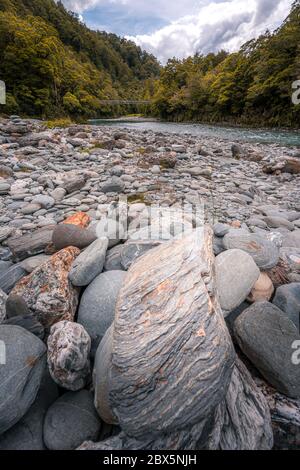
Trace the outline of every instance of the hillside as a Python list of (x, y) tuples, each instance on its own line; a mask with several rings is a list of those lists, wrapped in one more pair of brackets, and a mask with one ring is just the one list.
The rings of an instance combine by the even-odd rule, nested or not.
[(273, 33), (268, 32), (260, 37), (245, 44), (238, 52), (230, 54), (223, 52), (203, 56), (199, 54), (181, 61), (174, 59), (170, 60), (162, 71), (160, 80), (157, 84), (153, 111), (156, 115), (168, 120), (181, 121), (187, 120), (249, 124), (255, 126), (277, 126), (300, 127), (300, 105), (292, 104), (292, 83), (300, 78), (300, 1), (294, 2), (289, 16), (279, 29)]
[(149, 88), (153, 78), (159, 75), (160, 66), (153, 56), (143, 51), (132, 42), (104, 32), (91, 31), (81, 23), (76, 15), (66, 10), (61, 2), (56, 3), (52, 0), (0, 0), (0, 78), (6, 82), (8, 93), (6, 106), (3, 112), (12, 113), (18, 112), (28, 115), (49, 116), (72, 115), (88, 117), (110, 114), (112, 109), (103, 106), (98, 100), (109, 99), (138, 98), (144, 96), (145, 89)]

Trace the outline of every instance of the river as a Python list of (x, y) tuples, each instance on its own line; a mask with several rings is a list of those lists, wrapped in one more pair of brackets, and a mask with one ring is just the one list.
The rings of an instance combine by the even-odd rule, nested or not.
[(267, 144), (276, 144), (280, 146), (295, 146), (300, 148), (300, 131), (287, 130), (244, 128), (224, 126), (189, 123), (175, 123), (165, 122), (143, 119), (123, 119), (110, 120), (104, 119), (94, 120), (90, 121), (91, 124), (96, 125), (115, 126), (113, 127), (143, 130), (151, 130), (157, 132), (183, 134), (189, 134), (197, 136), (227, 140), (235, 142), (249, 142)]

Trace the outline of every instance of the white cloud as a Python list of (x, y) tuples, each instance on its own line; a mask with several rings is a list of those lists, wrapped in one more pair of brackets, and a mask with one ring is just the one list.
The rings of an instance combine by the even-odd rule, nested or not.
[(218, 3), (215, 1), (201, 7), (196, 14), (184, 16), (164, 27), (148, 35), (140, 35), (130, 38), (143, 48), (153, 53), (163, 62), (172, 57), (182, 58), (197, 52), (206, 53), (219, 50), (223, 48), (230, 51), (237, 49), (246, 41), (259, 35), (269, 29), (274, 29), (278, 27), (288, 14), (293, 0), (226, 0)]
[[(134, 41), (144, 49), (151, 52), (163, 62), (172, 57), (182, 58), (197, 52), (206, 53), (219, 50), (223, 48), (230, 51), (238, 49), (244, 42), (262, 33), (267, 29), (272, 30), (279, 26), (289, 12), (293, 0), (152, 0), (63, 0), (66, 7), (83, 15), (91, 9), (97, 9), (101, 15), (101, 9), (113, 5), (115, 10), (120, 8), (120, 17), (125, 23), (123, 29), (126, 30), (126, 22), (130, 18), (131, 23), (128, 22), (128, 33), (127, 37)], [(135, 16), (137, 22), (144, 18), (160, 18), (166, 26), (155, 30), (155, 26), (150, 34), (131, 35), (131, 29)], [(125, 8), (128, 16), (121, 15)], [(109, 16), (105, 24), (109, 24)], [(92, 27), (98, 27), (94, 23)]]

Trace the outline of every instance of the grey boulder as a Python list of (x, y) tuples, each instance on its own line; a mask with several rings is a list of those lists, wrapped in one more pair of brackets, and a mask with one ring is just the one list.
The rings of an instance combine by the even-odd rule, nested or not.
[(78, 226), (70, 224), (60, 224), (55, 227), (53, 233), (52, 240), (57, 250), (60, 250), (71, 246), (76, 247), (80, 249), (84, 249), (96, 240), (97, 236), (92, 230), (84, 229)]
[(44, 440), (46, 445), (49, 450), (74, 450), (86, 440), (96, 440), (99, 434), (101, 427), (101, 421), (94, 406), (92, 393), (86, 390), (82, 390), (78, 392), (68, 392), (55, 401), (48, 411), (44, 423)]
[(108, 246), (108, 238), (102, 238), (96, 240), (87, 248), (79, 255), (73, 263), (69, 274), (69, 278), (73, 285), (76, 286), (81, 287), (89, 285), (103, 270), (106, 254)]
[(250, 255), (244, 251), (236, 249), (228, 250), (218, 255), (215, 262), (216, 276), (217, 290), (221, 307), (225, 317), (233, 310), (239, 306), (246, 299), (260, 275), (260, 271)]
[(35, 336), (21, 327), (10, 325), (0, 325), (0, 431), (0, 435), (17, 423), (26, 413), (36, 398), (46, 366), (46, 348), (43, 342)]
[(49, 407), (58, 397), (58, 387), (52, 380), (47, 370), (46, 370), (39, 390), (35, 401), (28, 411), (21, 420), (6, 432), (0, 436), (0, 450), (46, 450), (43, 439), (43, 427), (45, 415)]
[(295, 326), (280, 309), (268, 302), (257, 302), (243, 312), (236, 320), (234, 324), (234, 333), (237, 341), (242, 351), (251, 361), (270, 384), (280, 392), (293, 398), (300, 398), (300, 371), (299, 364), (293, 360), (295, 349), (295, 345), (300, 344), (300, 335)]
[(97, 276), (84, 292), (80, 302), (78, 318), (78, 323), (82, 325), (90, 335), (92, 342), (92, 355), (94, 355), (99, 344), (103, 336), (114, 320), (116, 303), (118, 295), (126, 275), (125, 271), (108, 271)]

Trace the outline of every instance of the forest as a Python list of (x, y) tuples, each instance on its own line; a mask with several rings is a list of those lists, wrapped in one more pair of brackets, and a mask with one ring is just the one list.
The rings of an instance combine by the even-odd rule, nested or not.
[[(142, 97), (150, 82), (159, 75), (160, 67), (156, 59), (151, 55), (143, 51), (132, 42), (104, 32), (90, 31), (75, 14), (66, 10), (62, 3), (51, 0), (0, 0), (0, 79), (5, 81), (7, 89), (7, 104), (2, 111), (7, 114), (16, 113), (32, 116), (53, 117), (66, 115), (83, 118), (110, 115), (112, 111), (111, 107), (102, 104), (100, 100), (137, 98)], [(117, 113), (122, 113), (122, 108), (113, 110)]]
[(199, 54), (181, 61), (174, 59), (169, 60), (161, 72), (160, 79), (156, 84), (156, 88), (153, 100), (152, 112), (163, 119), (177, 121), (196, 121), (244, 124), (255, 126), (265, 126), (300, 127), (300, 105), (292, 104), (292, 85), (295, 81), (300, 79), (300, 1), (296, 0), (293, 4), (291, 12), (280, 28), (272, 33), (268, 31), (263, 35), (244, 44), (238, 52), (229, 54), (225, 51), (205, 56)]
[(220, 51), (203, 56), (200, 50), (195, 56), (180, 60), (172, 57), (164, 67), (150, 54), (142, 50), (134, 43), (110, 33), (91, 30), (81, 22), (77, 15), (66, 10), (62, 3), (51, 0), (0, 0), (0, 79), (5, 81), (7, 88), (7, 105), (0, 109), (7, 114), (17, 113), (28, 116), (54, 117), (69, 116), (75, 119), (119, 115), (137, 110), (126, 107), (112, 107), (102, 103), (104, 99), (149, 99), (153, 104), (143, 112), (162, 119), (179, 122), (186, 121), (214, 122), (258, 126), (300, 127), (300, 105), (292, 104), (293, 82), (300, 79), (300, 0), (294, 2), (290, 13), (282, 25), (274, 33), (266, 30), (265, 34), (246, 43), (236, 52)]

